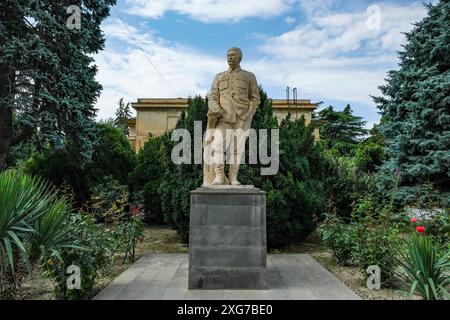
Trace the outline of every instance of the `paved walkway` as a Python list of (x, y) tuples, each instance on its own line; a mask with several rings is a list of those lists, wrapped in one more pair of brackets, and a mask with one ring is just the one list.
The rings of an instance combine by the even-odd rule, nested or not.
[(331, 299), (346, 300), (360, 299), (361, 298), (342, 283), (332, 274), (307, 254), (280, 254), (268, 255), (267, 265), (269, 290), (188, 290), (188, 254), (148, 254), (139, 259), (123, 273), (119, 276), (94, 298), (100, 300), (158, 300), (162, 299), (177, 300), (229, 300), (310, 300), (314, 299), (325, 300)]

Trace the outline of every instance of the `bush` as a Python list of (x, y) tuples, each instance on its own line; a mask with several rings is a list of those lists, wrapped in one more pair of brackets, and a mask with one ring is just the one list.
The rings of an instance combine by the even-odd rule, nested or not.
[(366, 194), (369, 193), (372, 183), (372, 178), (370, 175), (360, 172), (353, 158), (336, 156), (331, 152), (323, 149), (322, 154), (325, 160), (324, 164), (324, 187), (326, 195), (330, 204), (330, 210), (341, 217), (350, 218), (351, 213), (356, 202)]
[(392, 274), (389, 270), (395, 269), (396, 265), (395, 256), (399, 250), (400, 230), (400, 225), (393, 217), (392, 208), (388, 205), (375, 203), (373, 199), (369, 197), (364, 197), (356, 206), (352, 215), (355, 222), (355, 246), (352, 257), (354, 262), (358, 265), (362, 272), (367, 275), (366, 271), (369, 266), (374, 265), (382, 266), (381, 273), (382, 283), (389, 284), (392, 279)]
[[(71, 217), (70, 223), (76, 235), (76, 248), (63, 248), (55, 255), (43, 262), (44, 276), (52, 280), (55, 287), (54, 292), (57, 299), (71, 300), (90, 299), (94, 292), (94, 288), (96, 281), (101, 274), (105, 275), (110, 274), (114, 258), (114, 253), (111, 247), (112, 246), (111, 235), (110, 231), (101, 225), (96, 223), (93, 216), (86, 214), (78, 214)], [(81, 289), (68, 289), (67, 284), (68, 276), (67, 271), (70, 265), (74, 265), (80, 268)]]
[(92, 194), (90, 199), (82, 206), (82, 210), (90, 213), (94, 215), (98, 222), (106, 222), (108, 223), (119, 220), (130, 210), (129, 203), (129, 193), (127, 185), (121, 185), (118, 180), (114, 179), (111, 175), (103, 179), (99, 184), (92, 188)]
[(163, 207), (161, 197), (159, 192), (159, 188), (162, 183), (164, 178), (165, 166), (164, 144), (171, 140), (168, 134), (157, 137), (152, 137), (146, 141), (142, 149), (137, 156), (137, 164), (130, 175), (130, 179), (133, 190), (132, 193), (135, 200), (142, 202), (146, 223), (164, 223)]
[(68, 144), (62, 150), (51, 149), (47, 149), (40, 153), (34, 153), (32, 157), (24, 163), (25, 170), (30, 173), (43, 177), (49, 180), (57, 187), (67, 184), (72, 188), (75, 193), (76, 199), (76, 204), (80, 205), (89, 199), (95, 186), (103, 181), (104, 177), (111, 176), (122, 184), (128, 185), (128, 175), (133, 169), (136, 163), (135, 154), (127, 138), (120, 129), (108, 124), (97, 124), (97, 128), (98, 142), (94, 149), (91, 162), (81, 161), (80, 156), (77, 149)]
[(344, 265), (350, 261), (354, 250), (356, 241), (355, 237), (356, 229), (353, 224), (344, 222), (344, 219), (334, 214), (326, 214), (324, 221), (318, 229), (318, 232), (327, 248), (331, 250), (333, 255), (339, 264)]

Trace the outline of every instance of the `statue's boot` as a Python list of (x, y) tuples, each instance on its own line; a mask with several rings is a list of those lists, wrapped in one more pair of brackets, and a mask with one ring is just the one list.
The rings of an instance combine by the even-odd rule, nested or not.
[(224, 183), (224, 165), (215, 165), (214, 167), (215, 177), (211, 184), (212, 185), (223, 185)]
[(241, 185), (241, 183), (237, 180), (237, 176), (239, 168), (239, 164), (232, 164), (230, 165), (229, 176), (228, 174), (229, 181), (231, 185)]

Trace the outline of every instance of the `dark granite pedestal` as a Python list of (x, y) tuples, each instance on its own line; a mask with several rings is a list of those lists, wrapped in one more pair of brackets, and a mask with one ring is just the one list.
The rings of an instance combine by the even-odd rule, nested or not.
[(266, 239), (266, 193), (252, 186), (213, 186), (209, 187), (203, 187), (191, 192), (190, 206), (189, 273), (189, 289), (266, 289), (266, 258), (267, 254)]

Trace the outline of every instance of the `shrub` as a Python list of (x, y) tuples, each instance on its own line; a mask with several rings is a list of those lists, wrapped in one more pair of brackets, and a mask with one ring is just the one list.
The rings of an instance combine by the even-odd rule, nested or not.
[(356, 243), (355, 234), (356, 230), (353, 224), (344, 222), (344, 219), (334, 214), (326, 214), (324, 221), (318, 229), (318, 232), (327, 248), (331, 250), (333, 255), (337, 260), (339, 264), (344, 265), (350, 261)]
[(129, 142), (126, 137), (120, 129), (108, 124), (97, 124), (98, 143), (95, 146), (91, 162), (81, 161), (78, 149), (68, 144), (62, 150), (51, 149), (47, 149), (40, 153), (34, 153), (32, 157), (24, 163), (25, 170), (30, 173), (43, 177), (49, 180), (58, 187), (67, 183), (74, 190), (76, 198), (76, 204), (80, 205), (89, 199), (95, 186), (102, 182), (106, 176), (111, 176), (122, 184), (128, 184), (128, 176), (135, 166), (136, 161), (134, 152)]
[(370, 175), (358, 171), (354, 159), (347, 157), (341, 157), (334, 155), (331, 151), (323, 150), (321, 155), (325, 158), (324, 167), (324, 186), (326, 195), (331, 205), (331, 210), (340, 216), (350, 218), (353, 207), (357, 201), (369, 192), (372, 183), (372, 179)]
[(164, 143), (171, 140), (167, 134), (157, 137), (151, 137), (144, 145), (137, 157), (137, 164), (130, 175), (130, 179), (133, 190), (132, 189), (132, 194), (135, 200), (139, 199), (139, 202), (142, 202), (146, 223), (164, 223), (163, 207), (161, 197), (159, 192), (159, 188), (163, 181), (165, 172), (164, 163), (165, 159), (164, 156)]
[(129, 210), (129, 193), (127, 185), (121, 185), (118, 180), (117, 180), (110, 176), (104, 178), (102, 182), (92, 188), (92, 194), (90, 200), (83, 204), (82, 210), (94, 215), (98, 222), (108, 222), (108, 223), (119, 220), (126, 215)]
[(385, 266), (381, 270), (382, 283), (389, 284), (392, 279), (392, 274), (388, 271), (395, 268), (396, 264), (395, 256), (399, 249), (399, 233), (400, 227), (392, 216), (391, 206), (380, 204), (375, 204), (372, 198), (365, 196), (356, 206), (352, 215), (355, 222), (355, 246), (352, 257), (354, 261), (365, 275), (368, 267), (372, 265)]
[(135, 261), (135, 249), (139, 240), (142, 240), (143, 237), (144, 227), (142, 216), (139, 207), (131, 207), (131, 216), (124, 219), (120, 221), (116, 221), (113, 228), (113, 237), (116, 244), (115, 251), (124, 255), (123, 264), (128, 257), (131, 263)]
[[(54, 255), (42, 264), (44, 271), (44, 276), (52, 280), (55, 287), (54, 291), (56, 298), (60, 299), (69, 300), (88, 299), (92, 297), (96, 280), (102, 274), (110, 274), (114, 258), (114, 253), (111, 247), (111, 232), (96, 222), (93, 216), (86, 214), (78, 214), (71, 217), (70, 223), (76, 235), (77, 240), (73, 243), (78, 247), (65, 248), (61, 248), (57, 255)], [(80, 268), (81, 284), (81, 289), (68, 289), (67, 284), (68, 275), (67, 271), (70, 265), (74, 265)]]

